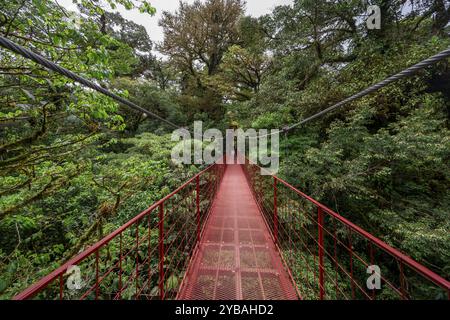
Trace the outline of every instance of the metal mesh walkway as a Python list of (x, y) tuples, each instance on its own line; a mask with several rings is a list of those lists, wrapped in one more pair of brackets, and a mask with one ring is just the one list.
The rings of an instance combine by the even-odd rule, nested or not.
[(184, 285), (179, 295), (180, 299), (194, 300), (198, 299), (227, 300), (242, 299), (246, 300), (257, 299), (280, 300), (297, 299), (297, 295), (286, 272), (260, 211), (253, 197), (241, 165), (228, 165), (217, 195), (198, 250), (188, 269)]

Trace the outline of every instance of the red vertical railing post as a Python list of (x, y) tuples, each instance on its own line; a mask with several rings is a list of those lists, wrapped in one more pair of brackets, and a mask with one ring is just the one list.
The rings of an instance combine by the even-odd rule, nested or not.
[(348, 226), (348, 236), (349, 246), (350, 264), (350, 277), (351, 283), (352, 299), (355, 300), (355, 283), (353, 271), (353, 251), (352, 236), (352, 232), (350, 228)]
[[(370, 265), (374, 266), (374, 255), (372, 242), (369, 242), (369, 247), (370, 261)], [(377, 290), (373, 289), (371, 291), (371, 299), (374, 300), (376, 299), (376, 291)]]
[(336, 296), (335, 298), (337, 301), (339, 296), (338, 287), (338, 273), (337, 246), (337, 234), (336, 221), (337, 220), (333, 219), (333, 239), (334, 253), (333, 257), (334, 261), (335, 279), (335, 292)]
[(400, 277), (400, 285), (401, 299), (403, 300), (407, 299), (407, 297), (405, 287), (404, 267), (402, 259), (399, 261)]
[(161, 203), (159, 207), (159, 287), (160, 299), (163, 300), (164, 298), (164, 203)]
[(276, 244), (278, 244), (278, 211), (277, 186), (277, 180), (275, 176), (274, 178), (273, 188), (274, 190), (274, 239)]
[(200, 216), (200, 179), (198, 175), (196, 178), (196, 211), (197, 229), (197, 242), (201, 241), (200, 240), (201, 221)]
[(122, 293), (122, 277), (123, 269), (122, 265), (123, 255), (122, 245), (123, 242), (122, 237), (123, 239), (122, 231), (119, 236), (120, 237), (119, 240), (119, 276), (119, 292), (118, 296), (120, 300), (121, 299)]
[(147, 281), (148, 285), (147, 284), (149, 292), (151, 290), (152, 266), (152, 261), (151, 257), (152, 249), (151, 245), (152, 239), (151, 235), (152, 231), (151, 224), (151, 213), (149, 213), (148, 216), (148, 254), (147, 252), (148, 258), (148, 277)]
[(318, 240), (319, 246), (318, 250), (319, 262), (319, 282), (320, 300), (323, 300), (325, 295), (324, 278), (324, 260), (323, 262), (324, 254), (324, 242), (323, 227), (324, 221), (323, 210), (319, 206), (318, 211)]
[(136, 271), (135, 269), (136, 275), (136, 292), (135, 299), (138, 299), (139, 287), (139, 225), (140, 221), (139, 220), (136, 224), (136, 257), (135, 255), (136, 263)]
[(96, 278), (95, 283), (96, 281), (95, 288), (95, 300), (98, 300), (99, 294), (99, 249), (97, 249), (95, 254), (96, 260)]
[(63, 279), (63, 275), (61, 272), (59, 279), (60, 289), (59, 300), (63, 300), (63, 294), (64, 286)]

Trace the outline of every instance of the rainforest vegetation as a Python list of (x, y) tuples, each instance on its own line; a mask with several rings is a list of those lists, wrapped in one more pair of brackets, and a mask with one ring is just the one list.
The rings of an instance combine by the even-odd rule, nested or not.
[[(279, 128), (299, 121), (417, 62), (449, 47), (450, 5), (444, 0), (294, 0), (292, 5), (275, 7), (271, 13), (257, 18), (248, 15), (243, 0), (211, 0), (180, 3), (176, 12), (164, 12), (159, 22), (164, 31), (164, 42), (154, 44), (144, 27), (122, 17), (116, 7), (139, 11), (149, 19), (155, 19), (152, 2), (125, 0), (73, 0), (79, 11), (70, 12), (55, 1), (29, 0), (0, 0), (0, 34), (99, 84), (179, 126), (192, 126), (194, 120), (202, 120), (205, 126), (217, 128)], [(172, 127), (158, 120), (132, 110), (14, 53), (2, 48), (0, 52), (0, 298), (9, 299), (167, 194), (198, 171), (201, 167), (176, 165), (170, 160)], [(450, 64), (448, 59), (431, 67), (281, 136), (279, 176), (447, 279), (450, 275)], [(364, 18), (368, 3), (381, 7), (382, 24), (379, 30), (368, 30)]]

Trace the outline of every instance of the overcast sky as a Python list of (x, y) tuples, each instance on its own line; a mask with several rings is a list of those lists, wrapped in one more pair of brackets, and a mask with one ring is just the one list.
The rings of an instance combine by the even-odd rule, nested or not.
[[(147, 14), (140, 14), (137, 10), (129, 11), (122, 8), (118, 10), (126, 19), (134, 21), (136, 23), (143, 25), (146, 29), (151, 39), (155, 42), (159, 42), (163, 40), (163, 34), (162, 30), (158, 25), (158, 21), (160, 18), (163, 11), (174, 11), (178, 8), (179, 0), (152, 0), (148, 1), (157, 9), (156, 15), (152, 17)], [(275, 6), (279, 5), (292, 4), (294, 0), (246, 0), (246, 13), (253, 16), (257, 17), (270, 12)], [(72, 0), (56, 0), (59, 4), (72, 11), (76, 10), (76, 6), (72, 4)], [(184, 2), (192, 3), (195, 0), (184, 0)]]

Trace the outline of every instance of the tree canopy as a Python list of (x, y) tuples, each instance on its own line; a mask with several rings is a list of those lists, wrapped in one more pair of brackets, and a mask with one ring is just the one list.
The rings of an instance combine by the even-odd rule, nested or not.
[[(244, 0), (181, 1), (176, 12), (164, 12), (159, 23), (164, 32), (164, 42), (155, 44), (144, 27), (124, 18), (116, 8), (137, 9), (150, 20), (156, 9), (147, 1), (119, 0), (96, 1), (74, 0), (79, 10), (71, 13), (55, 1), (12, 0), (0, 3), (0, 34), (95, 82), (180, 126), (189, 126), (195, 120), (203, 120), (208, 128), (278, 128), (295, 123), (449, 46), (450, 6), (443, 0), (381, 0), (369, 1), (381, 7), (382, 23), (380, 30), (368, 30), (365, 20), (367, 5), (358, 0), (294, 0), (292, 5), (277, 6), (268, 14), (258, 17), (247, 16)], [(0, 50), (0, 298), (10, 298), (168, 193), (200, 168), (175, 165), (170, 158), (170, 128), (156, 120), (122, 106), (108, 98), (7, 50)], [(297, 129), (281, 137), (281, 177), (365, 229), (408, 254), (446, 278), (450, 278), (450, 132), (450, 68), (448, 59)]]

